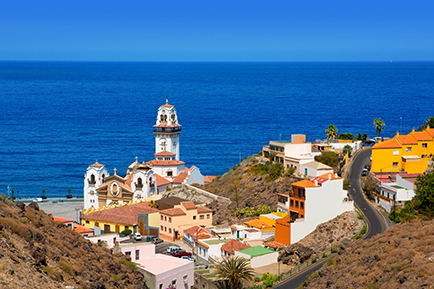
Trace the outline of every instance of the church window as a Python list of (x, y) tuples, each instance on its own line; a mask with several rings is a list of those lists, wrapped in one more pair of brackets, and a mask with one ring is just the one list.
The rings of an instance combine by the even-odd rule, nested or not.
[(138, 187), (142, 187), (143, 185), (142, 179), (140, 178), (138, 178), (137, 183)]
[(95, 184), (96, 183), (95, 179), (95, 175), (92, 174), (90, 177), (90, 179), (89, 183), (91, 184)]

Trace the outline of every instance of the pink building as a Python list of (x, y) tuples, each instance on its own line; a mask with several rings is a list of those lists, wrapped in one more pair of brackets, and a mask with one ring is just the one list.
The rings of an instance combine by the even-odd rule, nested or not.
[(141, 242), (139, 243), (129, 243), (117, 245), (114, 248), (114, 253), (119, 252), (131, 257), (131, 260), (136, 263), (139, 270), (145, 277), (146, 285), (151, 289), (166, 289), (172, 284), (173, 288), (182, 289), (187, 289), (194, 285), (194, 262), (162, 254), (155, 254), (155, 245), (149, 242)]

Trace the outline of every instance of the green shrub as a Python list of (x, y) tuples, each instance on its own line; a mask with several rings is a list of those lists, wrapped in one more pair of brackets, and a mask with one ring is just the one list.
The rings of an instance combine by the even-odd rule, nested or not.
[(265, 288), (267, 288), (272, 287), (274, 282), (271, 280), (267, 280), (263, 281), (263, 284)]
[(120, 277), (115, 274), (111, 274), (110, 272), (109, 276), (116, 281), (119, 281), (120, 279)]
[(130, 267), (134, 270), (138, 270), (137, 269), (136, 265), (132, 262), (125, 259), (122, 259), (120, 262), (125, 265)]
[(60, 262), (59, 265), (62, 269), (63, 270), (73, 276), (74, 274), (74, 272), (71, 267), (66, 264)]
[(364, 226), (361, 230), (360, 234), (362, 235), (365, 234), (367, 229), (366, 230), (366, 226)]
[(311, 263), (316, 263), (317, 262), (317, 258), (313, 258)]
[(348, 179), (347, 179), (343, 181), (343, 188), (344, 190), (348, 190), (349, 186), (351, 185), (351, 181)]
[(132, 234), (132, 230), (130, 229), (126, 229), (122, 231), (121, 234), (125, 235), (126, 236)]
[(337, 249), (336, 248), (332, 248), (331, 251), (331, 253), (336, 253), (337, 251)]
[(6, 194), (2, 193), (0, 195), (0, 201), (5, 201), (7, 197)]
[(328, 256), (326, 255), (328, 254), (324, 253), (322, 254), (322, 258), (324, 258)]
[(254, 278), (254, 282), (260, 282), (261, 280), (261, 278), (257, 276)]
[(327, 266), (331, 266), (335, 265), (336, 261), (335, 259), (331, 258), (328, 260), (327, 261)]

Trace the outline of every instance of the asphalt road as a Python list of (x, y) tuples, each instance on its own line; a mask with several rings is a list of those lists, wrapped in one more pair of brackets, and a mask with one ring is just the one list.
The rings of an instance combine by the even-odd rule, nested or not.
[[(364, 196), (361, 185), (362, 183), (361, 176), (361, 172), (365, 164), (370, 164), (371, 149), (369, 148), (357, 152), (353, 159), (347, 175), (351, 182), (351, 186), (348, 190), (354, 201), (355, 205), (365, 216), (367, 224), (367, 231), (363, 238), (364, 239), (368, 239), (379, 233), (383, 233), (387, 228), (387, 218), (371, 204), (367, 200)], [(307, 278), (307, 276), (320, 269), (328, 259), (336, 256), (336, 253), (330, 255), (326, 258), (322, 259), (308, 267), (300, 269), (300, 272), (293, 273), (293, 275), (283, 284), (274, 288), (279, 289), (297, 289)]]

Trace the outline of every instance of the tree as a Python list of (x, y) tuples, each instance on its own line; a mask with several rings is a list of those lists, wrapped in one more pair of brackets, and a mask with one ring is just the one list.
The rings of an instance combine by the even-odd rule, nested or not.
[(414, 201), (414, 207), (421, 213), (429, 217), (434, 217), (434, 171), (432, 171), (418, 176), (415, 182), (416, 187)]
[(381, 118), (377, 118), (375, 119), (374, 119), (373, 123), (375, 127), (376, 131), (376, 136), (380, 137), (381, 131), (385, 130), (384, 129), (385, 124), (383, 120)]
[(326, 132), (326, 136), (328, 140), (333, 139), (334, 139), (338, 136), (337, 135), (338, 130), (335, 125), (331, 124), (329, 124), (326, 129), (325, 132)]
[(69, 188), (67, 189), (68, 193), (66, 197), (68, 198), (66, 199), (71, 199), (73, 197), (71, 193), (71, 188)]
[(431, 116), (423, 122), (423, 126), (422, 124), (418, 129), (420, 131), (424, 131), (429, 126), (430, 128), (434, 128), (434, 116)]
[(321, 155), (317, 156), (315, 156), (315, 160), (326, 165), (333, 167), (337, 167), (339, 163), (339, 157), (335, 152), (331, 151), (326, 151), (328, 152), (322, 152)]
[(366, 141), (367, 137), (367, 134), (366, 133), (362, 135), (360, 132), (359, 132), (356, 137), (356, 140), (365, 141)]
[(273, 151), (269, 151), (268, 158), (270, 163), (273, 163), (274, 159), (277, 154), (277, 153)]
[(345, 140), (353, 140), (354, 137), (352, 133), (341, 133), (340, 135), (339, 133), (338, 139)]
[(43, 187), (42, 192), (41, 198), (43, 199), (47, 199), (47, 196), (45, 194), (45, 190)]
[(350, 157), (351, 156), (352, 148), (350, 145), (346, 145), (343, 147), (343, 151), (347, 153), (347, 155), (348, 153)]
[(245, 280), (249, 281), (253, 280), (254, 270), (249, 266), (249, 262), (244, 258), (240, 256), (235, 256), (237, 257), (233, 257), (225, 258), (217, 267), (217, 279), (219, 280), (226, 281), (229, 289), (238, 289), (242, 288), (242, 282)]

